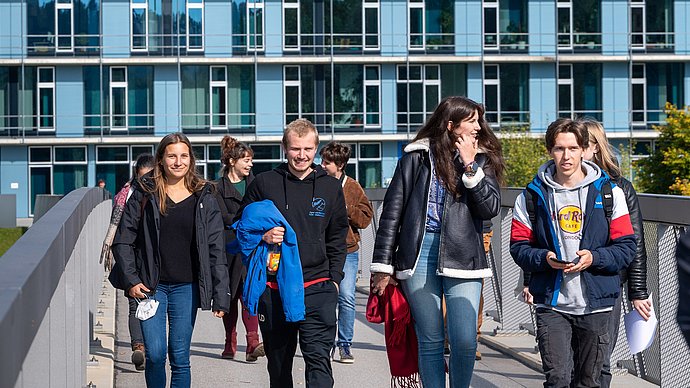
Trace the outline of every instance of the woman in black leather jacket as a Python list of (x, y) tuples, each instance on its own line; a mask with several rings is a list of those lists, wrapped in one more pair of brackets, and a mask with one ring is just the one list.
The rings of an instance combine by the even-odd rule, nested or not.
[[(595, 163), (610, 175), (614, 183), (624, 191), (633, 229), (637, 240), (637, 249), (634, 259), (628, 267), (620, 273), (621, 289), (627, 279), (628, 289), (628, 298), (632, 303), (634, 309), (638, 311), (644, 319), (649, 319), (651, 312), (651, 304), (646, 284), (647, 276), (647, 257), (645, 245), (643, 221), (636, 192), (631, 182), (624, 178), (616, 162), (602, 126), (598, 121), (591, 119), (583, 119), (582, 121), (588, 129), (590, 146), (585, 150), (584, 158)], [(619, 297), (614, 306), (610, 327), (611, 340), (609, 352), (606, 356), (601, 377), (601, 387), (608, 388), (611, 382), (610, 363), (610, 357), (615, 346), (618, 335), (621, 310), (621, 301), (623, 293), (621, 292)]]
[(503, 176), (504, 166), (500, 144), (485, 120), (483, 106), (465, 97), (448, 97), (442, 101), (411, 143), (405, 147), (406, 154), (400, 159), (385, 197), (374, 249), (372, 265), (372, 292), (382, 295), (393, 274), (400, 281), (410, 306), (418, 338), (420, 376), (424, 386), (445, 387), (444, 338), (444, 325), (440, 299), (445, 295), (448, 317), (448, 334), (451, 351), (449, 367), (451, 387), (468, 387), (473, 373), (476, 347), (476, 320), (481, 291), (481, 279), (492, 275), (483, 249), (482, 224), (498, 214), (500, 207), (499, 182)]

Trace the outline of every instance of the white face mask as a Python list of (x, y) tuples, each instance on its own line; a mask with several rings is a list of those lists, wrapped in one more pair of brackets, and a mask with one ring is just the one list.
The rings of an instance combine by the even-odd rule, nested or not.
[(136, 318), (143, 321), (148, 319), (152, 317), (156, 314), (157, 309), (159, 305), (159, 302), (153, 299), (147, 297), (145, 300), (136, 299), (138, 306), (135, 314)]

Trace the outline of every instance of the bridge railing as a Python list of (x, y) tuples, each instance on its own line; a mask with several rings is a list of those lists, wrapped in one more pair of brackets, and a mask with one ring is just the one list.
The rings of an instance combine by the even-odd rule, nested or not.
[(86, 370), (98, 293), (104, 274), (103, 266), (97, 263), (104, 235), (108, 226), (112, 201), (104, 201), (103, 190), (95, 188), (80, 188), (69, 193), (26, 232), (0, 259), (0, 355), (0, 387), (86, 387)]
[[(658, 385), (665, 386), (686, 386), (690, 378), (690, 353), (676, 322), (676, 315), (678, 303), (678, 286), (675, 250), (680, 230), (690, 223), (690, 197), (640, 194), (639, 198), (644, 221), (645, 240), (648, 258), (647, 267), (647, 284), (659, 323), (658, 332), (650, 348), (636, 355), (631, 355), (627, 343), (622, 316), (631, 310), (627, 297), (627, 288), (623, 287), (624, 299), (618, 341), (612, 357), (613, 373), (623, 373), (627, 371)], [(490, 260), (494, 274), (491, 281), (486, 281), (483, 292), (485, 301), (485, 313), (500, 323), (495, 335), (534, 335), (534, 324), (533, 309), (515, 297), (522, 289), (522, 277), (520, 269), (514, 262), (509, 251), (510, 230), (515, 199), (523, 189), (502, 189), (502, 206), (500, 214), (493, 221), (494, 232)], [(385, 189), (366, 190), (375, 210), (374, 220), (371, 226), (361, 232), (362, 239), (360, 261), (360, 268), (363, 280), (368, 278), (378, 220), (381, 213)]]

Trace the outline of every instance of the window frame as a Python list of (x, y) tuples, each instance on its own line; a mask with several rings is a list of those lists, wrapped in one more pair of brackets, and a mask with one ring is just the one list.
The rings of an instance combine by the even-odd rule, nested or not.
[[(302, 65), (283, 65), (283, 112), (286, 126), (292, 120), (288, 121), (288, 115), (297, 115), (297, 117), (302, 117), (302, 101), (301, 78), (301, 73)], [(298, 103), (298, 112), (287, 112), (287, 87), (297, 87)], [(297, 72), (297, 80), (287, 80), (286, 73), (288, 68), (292, 67), (296, 67), (298, 71)]]
[[(631, 65), (631, 72), (630, 76), (631, 84), (631, 100), (634, 101), (634, 85), (642, 85), (642, 111), (633, 109), (633, 103), (631, 102), (630, 110), (631, 114), (631, 125), (636, 127), (639, 126), (647, 126), (648, 118), (647, 89), (647, 69), (645, 63), (636, 63), (634, 61)], [(634, 78), (633, 66), (635, 67), (639, 65), (642, 69), (642, 78)], [(641, 113), (643, 120), (641, 121), (635, 120), (635, 113)]]
[[(363, 0), (362, 13), (362, 45), (364, 51), (376, 51), (380, 50), (381, 21), (380, 0)], [(368, 35), (374, 36), (374, 34), (367, 34), (366, 25), (367, 20), (366, 13), (367, 9), (376, 9), (376, 17), (377, 31), (375, 35), (376, 37), (376, 45), (367, 45), (367, 39)]]
[[(563, 33), (559, 32), (558, 13), (556, 19), (556, 29), (557, 33), (556, 42), (558, 50), (571, 50), (574, 48), (573, 41), (574, 43), (573, 30), (573, 12), (572, 1), (557, 0), (557, 14), (559, 9), (568, 9), (569, 17), (569, 24), (567, 33)], [(561, 44), (559, 40), (560, 36), (568, 36), (568, 44)]]
[[(283, 51), (292, 52), (297, 52), (301, 50), (301, 19), (300, 4), (300, 0), (288, 1), (290, 0), (282, 0), (282, 32), (283, 40), (282, 45)], [(297, 21), (296, 26), (296, 45), (292, 46), (293, 45), (288, 46), (286, 43), (287, 34), (285, 30), (287, 25), (286, 20), (286, 11), (289, 9), (295, 9)]]
[[(74, 0), (57, 0), (55, 3), (55, 49), (56, 53), (69, 53), (74, 52)], [(70, 16), (70, 24), (69, 41), (70, 43), (67, 49), (61, 48), (60, 42), (61, 38), (63, 38), (66, 36), (59, 34), (60, 26), (59, 20), (60, 20), (59, 16), (60, 10), (69, 10)]]
[[(397, 95), (397, 89), (400, 83), (404, 82), (407, 89), (406, 114), (407, 118), (405, 123), (398, 123), (398, 116), (402, 113), (397, 111), (396, 105), (396, 127), (403, 126), (410, 130), (414, 127), (418, 127), (422, 125), (433, 111), (426, 112), (427, 102), (427, 95), (426, 91), (428, 86), (437, 86), (437, 101), (441, 102), (441, 68), (440, 64), (434, 64), (424, 63), (416, 64), (406, 63), (408, 64), (400, 64), (396, 66), (396, 97)], [(410, 101), (411, 97), (410, 90), (410, 84), (421, 84), (423, 93), (422, 100), (423, 111), (419, 112), (410, 112)], [(410, 80), (410, 69), (414, 67), (420, 67), (420, 79), (416, 79)], [(427, 70), (432, 67), (436, 67), (438, 76), (437, 79), (427, 79)], [(421, 122), (411, 122), (411, 116), (420, 114), (424, 116)], [(400, 67), (406, 68), (406, 79), (400, 80)]]
[[(56, 86), (55, 77), (55, 67), (49, 67), (43, 66), (41, 67), (37, 67), (36, 78), (36, 127), (38, 132), (54, 132), (56, 128), (56, 101), (55, 84)], [(51, 108), (52, 115), (46, 115), (52, 117), (52, 126), (48, 127), (43, 127), (41, 124), (41, 120), (44, 115), (42, 114), (41, 91), (43, 89), (47, 89), (51, 90), (51, 101), (52, 105)], [(52, 81), (47, 82), (45, 81), (41, 81), (41, 71), (46, 69), (50, 70), (52, 75)]]
[[(129, 101), (128, 78), (128, 68), (125, 66), (111, 66), (109, 69), (109, 124), (110, 131), (128, 131), (129, 111)], [(114, 127), (114, 106), (113, 89), (115, 88), (124, 88), (124, 94), (125, 98), (124, 105), (124, 126), (120, 127)], [(113, 69), (124, 69), (124, 73), (125, 77), (124, 81), (119, 81), (113, 82)]]
[[(381, 100), (381, 65), (363, 65), (363, 118), (364, 128), (378, 128), (382, 127)], [(368, 87), (376, 87), (377, 89), (378, 102), (377, 111), (371, 113), (378, 116), (378, 123), (369, 123), (368, 116), (369, 112), (367, 109), (367, 91)], [(379, 79), (373, 80), (367, 79), (367, 68), (375, 68)]]
[[(563, 114), (569, 114), (569, 118), (575, 118), (574, 95), (573, 64), (563, 64), (559, 63), (557, 66), (557, 85), (559, 89), (557, 94), (558, 102), (559, 107), (557, 108), (558, 116), (559, 118)], [(570, 101), (569, 106), (567, 110), (561, 110), (560, 107), (560, 88), (562, 86), (569, 86), (569, 97)], [(561, 78), (560, 74), (560, 70), (561, 66), (569, 68), (569, 78)]]
[[(246, 50), (254, 52), (263, 52), (265, 49), (265, 8), (263, 0), (247, 0), (246, 7), (246, 21), (245, 32), (247, 37), (246, 42)], [(251, 28), (252, 23), (251, 20), (256, 19), (255, 15), (252, 19), (251, 11), (254, 10), (254, 16), (259, 9), (261, 13), (259, 22), (261, 33), (252, 33)], [(262, 44), (255, 44), (259, 38)], [(256, 20), (254, 20), (254, 26), (257, 26)], [(252, 39), (254, 39), (254, 44), (251, 44)]]
[[(407, 0), (408, 34), (408, 47), (407, 47), (409, 51), (417, 51), (426, 50), (426, 11), (425, 0)], [(421, 45), (413, 45), (412, 40), (411, 24), (412, 20), (412, 15), (413, 9), (417, 9), (421, 10), (421, 32), (414, 34), (417, 35), (421, 35)]]
[[(130, 0), (130, 50), (133, 52), (147, 52), (149, 49), (149, 26), (148, 22), (149, 16), (148, 4), (148, 0)], [(144, 9), (144, 35), (143, 33), (144, 47), (134, 46), (134, 21), (133, 14), (135, 9)]]
[[(497, 0), (487, 0), (483, 1), (482, 8), (482, 45), (485, 50), (498, 50), (500, 47), (500, 25), (499, 4)], [(494, 9), (495, 13), (495, 20), (496, 32), (489, 33), (495, 36), (495, 44), (486, 44), (486, 36), (487, 34), (485, 30), (486, 26), (485, 19), (486, 21), (486, 9)]]
[[(185, 13), (186, 24), (185, 33), (186, 42), (185, 47), (188, 52), (203, 52), (205, 48), (205, 5), (204, 0), (186, 0)], [(190, 10), (196, 10), (196, 9), (200, 10), (201, 18), (201, 46), (192, 46), (190, 43)], [(196, 34), (193, 34), (192, 37), (196, 38)]]
[[(486, 101), (487, 90), (487, 86), (496, 88), (496, 111), (490, 111), (487, 105), (486, 109), (485, 114), (496, 114), (496, 120), (488, 120), (491, 126), (495, 128), (499, 128), (501, 121), (501, 95), (500, 72), (500, 64), (485, 64), (483, 67), (483, 89), (484, 101)], [(496, 67), (496, 79), (487, 79), (485, 75), (487, 73), (486, 68), (489, 66)]]
[[(227, 66), (222, 65), (220, 66), (209, 66), (209, 125), (211, 130), (227, 130), (229, 121), (228, 112), (228, 77)], [(213, 112), (213, 94), (214, 88), (222, 88), (224, 92), (224, 100), (223, 112)], [(213, 70), (223, 68), (224, 80), (222, 81), (213, 81)], [(214, 116), (224, 116), (224, 125), (214, 125)]]

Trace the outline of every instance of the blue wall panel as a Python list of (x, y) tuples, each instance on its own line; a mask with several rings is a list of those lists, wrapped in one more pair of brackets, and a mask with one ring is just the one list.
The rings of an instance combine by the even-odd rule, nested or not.
[(382, 0), (380, 4), (380, 34), (381, 56), (400, 55), (404, 55), (407, 53), (408, 37), (408, 10), (406, 1), (390, 0)]
[(383, 187), (387, 187), (389, 183), (393, 176), (398, 160), (401, 155), (399, 155), (399, 149), (402, 144), (406, 144), (409, 142), (393, 142), (389, 141), (387, 142), (382, 142), (382, 183)]
[(83, 135), (84, 114), (82, 68), (77, 66), (64, 66), (55, 68), (55, 74), (56, 86), (55, 95), (56, 117), (56, 135), (59, 137), (79, 137)]
[(22, 38), (26, 32), (25, 13), (23, 3), (19, 1), (1, 1), (0, 6), (0, 58), (21, 58), (24, 52)]
[(103, 23), (102, 29), (103, 33), (103, 57), (128, 57), (130, 52), (130, 2), (126, 0), (104, 0), (102, 6), (103, 17), (101, 19)]
[(478, 102), (482, 102), (482, 104), (484, 100), (483, 77), (483, 73), (482, 64), (478, 63), (469, 63), (467, 66), (467, 97)]
[(627, 0), (603, 0), (601, 6), (602, 18), (601, 16), (602, 36), (602, 54), (607, 55), (628, 55), (628, 35), (629, 27), (628, 23), (629, 7)]
[[(674, 16), (675, 46), (675, 54), (690, 54), (690, 27), (688, 22), (690, 19), (690, 0), (676, 0), (674, 3), (674, 8), (673, 12)], [(690, 90), (686, 88), (686, 96)]]
[[(18, 146), (8, 145), (2, 147), (0, 151), (0, 194), (16, 194), (17, 217), (29, 217), (28, 208), (29, 187), (28, 180), (28, 151), (26, 146)], [(18, 183), (18, 189), (11, 189), (12, 183)]]
[(381, 64), (381, 107), (382, 133), (396, 133), (397, 116), (396, 115), (397, 98), (396, 89), (396, 65), (392, 64)]
[(603, 63), (602, 95), (603, 125), (607, 131), (629, 131), (629, 116), (628, 112), (630, 104), (629, 81), (628, 77), (629, 69), (627, 63)]
[(265, 25), (265, 56), (280, 56), (282, 53), (283, 34), (282, 29), (282, 0), (267, 0), (264, 5)]
[(557, 89), (556, 70), (556, 65), (553, 63), (532, 63), (530, 67), (529, 96), (530, 119), (531, 131), (544, 132), (550, 123), (557, 117), (556, 94)]
[(155, 115), (154, 126), (154, 134), (160, 136), (164, 135), (171, 132), (176, 132), (181, 130), (179, 119), (180, 82), (178, 79), (178, 68), (174, 65), (159, 65), (155, 67), (154, 76), (154, 111)]
[(231, 5), (230, 1), (226, 0), (206, 0), (204, 13), (205, 23), (205, 55), (209, 57), (231, 56), (231, 22), (232, 18)]
[(556, 49), (556, 8), (554, 0), (530, 0), (528, 6), (528, 28), (529, 34), (528, 39), (529, 49), (529, 53), (533, 55), (555, 55)]
[(465, 55), (476, 56), (481, 55), (483, 43), (482, 22), (483, 18), (482, 11), (482, 2), (479, 0), (467, 0), (465, 1), (455, 0), (455, 17), (454, 23), (456, 55)]
[(284, 127), (284, 107), (282, 65), (267, 64), (258, 67), (256, 77), (256, 131), (257, 135), (278, 135), (282, 134)]

